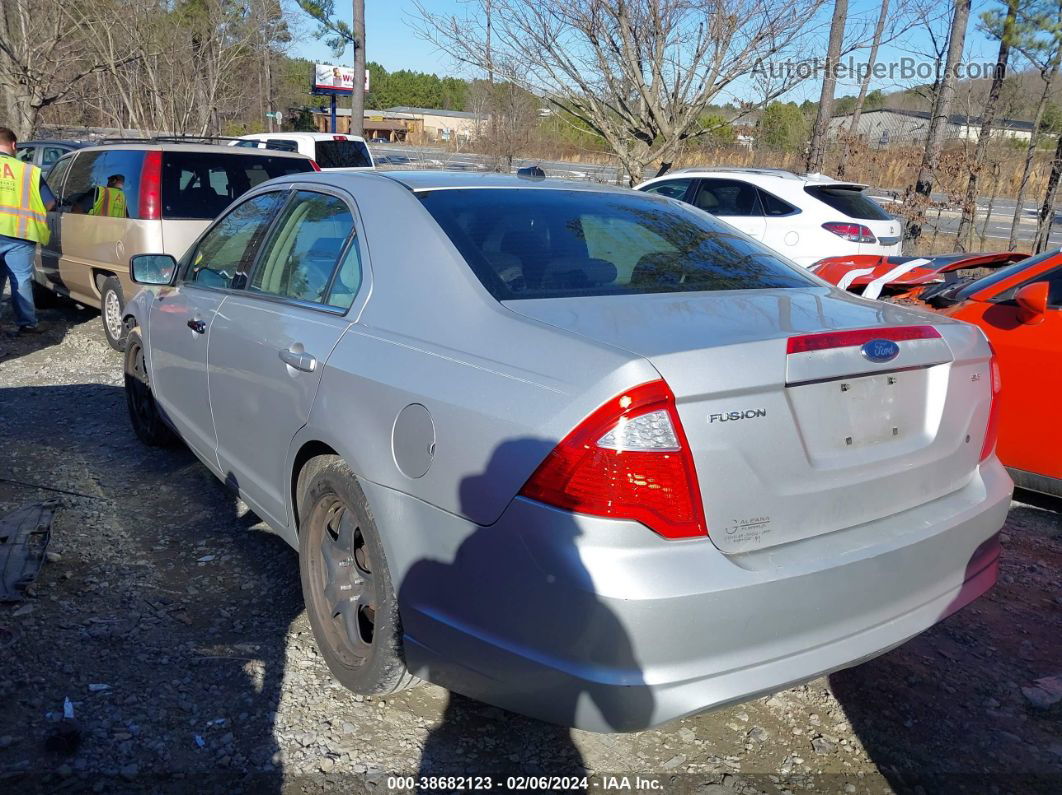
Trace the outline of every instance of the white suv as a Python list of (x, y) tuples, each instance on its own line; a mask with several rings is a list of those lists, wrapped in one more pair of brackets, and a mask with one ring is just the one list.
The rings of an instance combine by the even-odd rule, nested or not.
[(291, 132), (265, 133), (244, 135), (229, 144), (233, 146), (257, 148), (293, 152), (305, 155), (315, 161), (322, 171), (373, 169), (375, 165), (372, 155), (363, 137), (359, 136), (327, 133)]
[(838, 181), (820, 174), (799, 175), (788, 171), (772, 169), (687, 168), (641, 183), (636, 190), (659, 194), (684, 201), (717, 217), (799, 264), (808, 267), (824, 257), (856, 254), (897, 255), (901, 254), (902, 224), (864, 193), (866, 186)]

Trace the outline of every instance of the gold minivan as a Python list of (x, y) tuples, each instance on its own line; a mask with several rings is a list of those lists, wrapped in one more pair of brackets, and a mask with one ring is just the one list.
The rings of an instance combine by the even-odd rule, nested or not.
[(128, 265), (131, 256), (144, 253), (167, 253), (178, 259), (214, 218), (239, 196), (267, 179), (318, 170), (312, 159), (293, 153), (147, 139), (142, 142), (115, 142), (79, 149), (60, 158), (45, 178), (58, 202), (48, 216), (51, 240), (39, 248), (34, 277), (39, 299), (46, 299), (51, 291), (100, 310), (105, 335), (112, 348), (124, 350), (126, 331), (122, 321), (125, 300), (139, 289), (130, 279)]

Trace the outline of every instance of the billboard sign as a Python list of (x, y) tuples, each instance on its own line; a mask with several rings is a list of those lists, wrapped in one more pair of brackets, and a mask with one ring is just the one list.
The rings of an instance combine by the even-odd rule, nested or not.
[[(319, 63), (314, 65), (314, 70), (312, 76), (311, 93), (316, 94), (348, 95), (352, 94), (354, 68)], [(370, 90), (370, 74), (367, 69), (365, 72), (364, 89), (366, 93)]]

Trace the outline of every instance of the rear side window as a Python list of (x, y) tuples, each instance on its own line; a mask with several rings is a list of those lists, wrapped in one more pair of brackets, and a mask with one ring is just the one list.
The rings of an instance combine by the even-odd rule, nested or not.
[(162, 218), (168, 220), (188, 219), (207, 220), (215, 218), (233, 201), (247, 191), (268, 179), (312, 171), (310, 159), (249, 154), (166, 151), (163, 157), (162, 180)]
[(338, 168), (371, 167), (372, 163), (367, 147), (363, 142), (347, 140), (316, 141), (316, 161), (321, 168)]
[(447, 234), (485, 287), (499, 300), (590, 295), (808, 287), (817, 284), (799, 268), (784, 261), (767, 248), (735, 232), (730, 226), (688, 209), (638, 193), (627, 194), (539, 189), (467, 189), (427, 191), (419, 195), (425, 207)]
[(49, 166), (56, 162), (67, 150), (59, 147), (51, 146), (44, 146), (42, 152), (41, 161), (40, 165), (43, 167)]
[(884, 211), (878, 204), (864, 194), (862, 188), (855, 186), (817, 186), (809, 185), (804, 188), (805, 192), (834, 209), (850, 218), (866, 220), (891, 220), (891, 216)]
[(760, 205), (757, 188), (747, 183), (735, 180), (703, 179), (693, 203), (697, 207), (713, 215), (722, 217), (733, 216), (762, 216), (763, 212)]
[(799, 209), (771, 194), (759, 188), (759, 199), (765, 216), (772, 217), (784, 216), (800, 212)]
[(297, 141), (285, 139), (266, 139), (265, 146), (266, 150), (293, 152), (298, 153), (298, 146)]
[[(353, 216), (347, 204), (337, 197), (310, 191), (298, 191), (278, 220), (252, 277), (250, 290), (312, 303), (327, 304), (336, 267), (354, 229)], [(360, 280), (360, 266), (355, 277), (353, 268), (358, 264), (356, 260), (344, 263), (345, 277), (338, 286), (336, 306), (349, 307)]]

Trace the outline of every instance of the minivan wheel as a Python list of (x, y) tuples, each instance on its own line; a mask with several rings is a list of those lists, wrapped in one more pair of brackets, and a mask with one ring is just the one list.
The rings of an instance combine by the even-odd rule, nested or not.
[(309, 478), (300, 503), (300, 574), (308, 617), (322, 655), (334, 677), (346, 688), (364, 695), (394, 693), (419, 681), (407, 671), (401, 652), (401, 629), (397, 601), (377, 528), (364, 495), (352, 472), (340, 458), (326, 457), (309, 462)]
[(163, 420), (160, 414), (149, 383), (142, 338), (136, 329), (127, 334), (124, 373), (126, 401), (131, 422), (135, 433), (142, 442), (151, 446), (167, 446), (176, 442), (176, 436)]
[(123, 318), (125, 301), (120, 282), (113, 276), (103, 280), (101, 287), (101, 317), (105, 335), (110, 346), (116, 350), (125, 351), (128, 331), (125, 326)]

